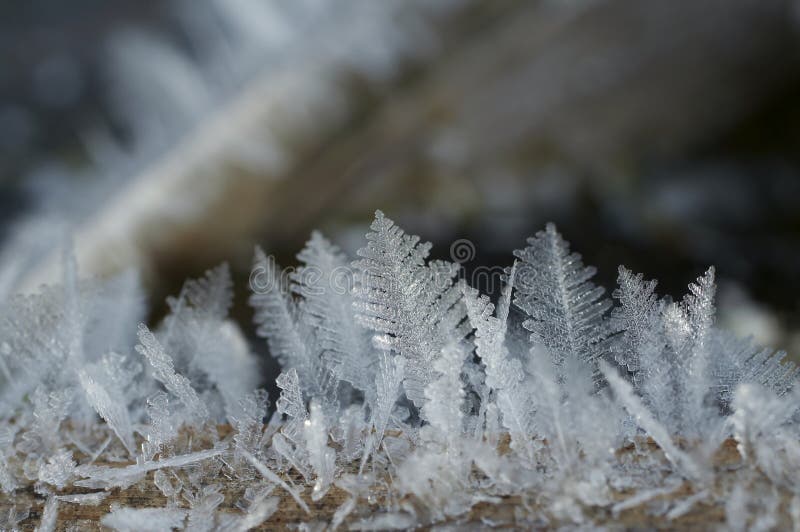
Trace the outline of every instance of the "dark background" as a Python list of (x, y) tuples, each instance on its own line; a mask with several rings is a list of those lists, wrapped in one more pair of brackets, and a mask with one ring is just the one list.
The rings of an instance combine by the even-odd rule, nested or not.
[[(259, 242), (289, 264), (312, 228), (319, 227), (348, 249), (356, 248), (374, 209), (379, 207), (409, 231), (435, 242), (434, 255), (447, 259), (451, 241), (464, 237), (474, 242), (478, 254), (466, 267), (511, 263), (511, 251), (552, 220), (588, 263), (598, 266), (600, 283), (613, 287), (618, 263), (660, 280), (660, 292), (680, 297), (688, 283), (714, 263), (720, 280), (720, 318), (726, 326), (796, 352), (800, 346), (800, 159), (800, 12), (794, 2), (753, 0), (540, 2), (460, 2), (433, 14), (411, 3), (387, 23), (377, 23), (367, 0), (340, 3), (347, 16), (319, 18), (296, 33), (278, 55), (290, 59), (282, 72), (301, 71), (358, 28), (376, 28), (366, 47), (410, 47), (389, 72), (339, 59), (320, 76), (337, 80), (328, 104), (337, 116), (264, 114), (274, 136), (290, 147), (293, 159), (272, 177), (228, 157), (214, 170), (221, 185), (207, 213), (175, 229), (163, 224), (144, 230), (162, 232), (157, 244), (140, 246), (155, 317), (164, 311), (163, 296), (176, 292), (182, 280), (227, 259), (237, 273), (237, 314), (248, 321), (244, 289), (252, 244)], [(238, 69), (236, 4), (223, 17), (206, 3), (79, 0), (0, 2), (0, 221), (5, 241), (13, 240), (19, 220), (56, 213), (68, 220), (87, 220), (115, 197), (124, 196), (149, 163), (210, 122), (208, 117), (234, 103), (254, 80), (272, 72), (275, 50), (251, 46), (247, 66)], [(121, 83), (114, 42), (131, 29), (167, 44), (198, 67), (211, 95), (186, 117), (164, 118), (167, 133), (152, 152), (119, 160), (126, 170), (96, 197), (87, 191), (103, 187), (105, 173), (87, 151), (87, 140), (98, 127), (122, 152), (151, 135), (134, 118), (159, 105), (158, 98), (136, 100), (123, 91), (131, 82), (152, 87), (149, 71), (127, 66)], [(218, 21), (233, 53), (211, 59), (201, 31), (188, 32), (186, 20)], [(418, 11), (432, 44), (414, 52), (419, 37), (404, 32)], [(279, 1), (263, 3), (297, 18), (303, 8)], [(289, 93), (287, 108), (309, 96)], [(184, 195), (193, 202), (191, 180)]]

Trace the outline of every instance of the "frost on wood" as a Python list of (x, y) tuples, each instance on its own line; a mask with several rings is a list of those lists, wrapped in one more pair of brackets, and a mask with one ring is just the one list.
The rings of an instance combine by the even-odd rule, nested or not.
[(138, 509), (112, 506), (110, 513), (103, 518), (101, 522), (105, 526), (119, 531), (134, 532), (146, 529), (157, 530), (172, 530), (183, 526), (186, 516), (186, 511), (179, 509), (155, 508), (142, 508)]
[[(710, 510), (730, 529), (783, 528), (800, 523), (800, 392), (797, 367), (778, 353), (715, 327), (715, 273), (712, 267), (689, 286), (689, 294), (679, 301), (658, 296), (655, 282), (621, 267), (611, 299), (591, 281), (596, 270), (586, 266), (552, 224), (529, 240), (503, 275), (503, 287), (496, 304), (460, 277), (458, 264), (427, 260), (431, 248), (378, 212), (355, 262), (316, 231), (298, 256), (300, 267), (287, 274), (262, 250), (257, 250), (250, 284), (257, 331), (281, 366), (272, 413), (258, 363), (238, 326), (228, 318), (234, 292), (229, 270), (224, 264), (187, 283), (168, 303), (170, 314), (151, 328), (140, 323), (144, 315), (138, 278), (130, 272), (110, 280), (81, 280), (69, 251), (65, 252), (63, 283), (27, 296), (14, 296), (0, 305), (0, 495), (3, 528), (59, 528), (59, 518), (76, 505), (101, 509), (101, 524), (119, 530), (168, 529), (233, 530), (284, 525), (362, 529), (472, 523), (509, 528), (681, 525)], [(148, 507), (128, 507), (123, 493), (156, 493)], [(38, 505), (36, 513), (16, 501)]]

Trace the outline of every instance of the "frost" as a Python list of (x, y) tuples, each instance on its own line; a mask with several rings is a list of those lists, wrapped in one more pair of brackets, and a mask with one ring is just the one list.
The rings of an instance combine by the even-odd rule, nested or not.
[(398, 357), (392, 358), (386, 351), (382, 351), (376, 385), (376, 400), (372, 410), (369, 424), (371, 429), (368, 433), (360, 468), (362, 472), (373, 450), (380, 445), (392, 412), (397, 400), (404, 375), (405, 359)]
[(260, 449), (264, 432), (264, 420), (267, 414), (267, 408), (269, 403), (267, 393), (263, 390), (257, 390), (241, 398), (238, 410), (231, 418), (231, 422), (236, 429), (234, 437), (236, 451), (239, 452), (243, 450), (252, 453), (257, 453)]
[(278, 510), (280, 499), (276, 497), (270, 497), (253, 503), (244, 515), (240, 516), (220, 516), (220, 523), (217, 529), (221, 532), (245, 532), (259, 526), (267, 520)]
[(590, 362), (601, 356), (596, 347), (598, 342), (608, 336), (603, 318), (612, 303), (603, 297), (605, 290), (601, 287), (596, 287), (590, 280), (596, 273), (595, 267), (583, 267), (579, 253), (570, 253), (569, 245), (557, 231), (555, 225), (549, 223), (544, 231), (540, 231), (534, 238), (528, 239), (528, 247), (514, 253), (521, 260), (517, 274), (517, 291), (514, 301), (530, 318), (522, 325), (531, 332), (531, 341), (546, 347), (553, 358), (558, 379), (563, 382), (565, 375), (564, 365), (572, 358)]
[(129, 270), (109, 279), (98, 288), (92, 305), (87, 308), (87, 324), (102, 324), (102, 326), (88, 326), (84, 341), (87, 353), (123, 353), (129, 350), (135, 337), (135, 330), (131, 330), (131, 324), (142, 322), (146, 316), (146, 307), (139, 276), (135, 270)]
[[(712, 506), (731, 529), (769, 529), (800, 521), (800, 403), (799, 370), (784, 354), (716, 328), (714, 268), (698, 277), (682, 300), (659, 296), (656, 283), (621, 267), (612, 299), (591, 282), (596, 270), (586, 265), (551, 224), (531, 239), (504, 274), (504, 286), (496, 302), (469, 285), (458, 264), (427, 260), (432, 247), (403, 231), (379, 211), (355, 262), (316, 231), (299, 254), (300, 267), (288, 273), (258, 249), (250, 279), (258, 333), (281, 366), (274, 412), (244, 332), (228, 316), (234, 292), (227, 264), (211, 269), (168, 300), (169, 314), (151, 330), (140, 322), (146, 314), (137, 275), (129, 272), (109, 280), (82, 280), (67, 247), (61, 284), (27, 296), (14, 296), (0, 306), (0, 485), (7, 499), (35, 492), (47, 498), (39, 529), (52, 529), (58, 504), (99, 504), (113, 490), (151, 490), (164, 496), (166, 508), (125, 508), (114, 503), (101, 524), (121, 530), (185, 529), (232, 530), (289, 525), (302, 529), (456, 527), (473, 524), (471, 509), (514, 504), (502, 520), (487, 517), (482, 523), (514, 528), (615, 528), (615, 519), (653, 514), (679, 528)], [(286, 492), (307, 516), (304, 523), (286, 523)], [(11, 509), (0, 526), (17, 530), (28, 514)], [(328, 503), (343, 492), (334, 511)], [(84, 494), (76, 487), (104, 490)]]
[(396, 487), (403, 493), (415, 496), (433, 516), (435, 520), (444, 520), (447, 516), (460, 515), (467, 511), (471, 506), (470, 502), (466, 495), (467, 487), (463, 472), (453, 467), (445, 454), (434, 452), (418, 452), (413, 454), (405, 461), (396, 478)]
[(17, 483), (12, 473), (9, 468), (9, 457), (14, 454), (14, 439), (16, 434), (16, 430), (9, 426), (0, 426), (0, 487), (4, 493), (8, 494), (14, 491), (17, 487)]
[(304, 433), (309, 461), (316, 476), (312, 494), (312, 500), (317, 501), (324, 497), (334, 479), (336, 451), (328, 445), (328, 433), (321, 407), (316, 401), (312, 401), (309, 418), (304, 423)]
[[(710, 338), (715, 313), (714, 296), (716, 289), (714, 282), (714, 270), (712, 266), (703, 277), (697, 278), (697, 283), (689, 285), (690, 292), (680, 306), (681, 318), (688, 326), (688, 337), (681, 346), (677, 341), (677, 356), (680, 366), (685, 371), (681, 393), (677, 397), (683, 420), (684, 430), (689, 434), (698, 434), (692, 429), (707, 423), (710, 416), (705, 398), (711, 383), (710, 367)], [(675, 334), (668, 330), (668, 337)]]
[(187, 529), (195, 531), (201, 531), (206, 532), (212, 530), (214, 527), (216, 508), (223, 502), (224, 497), (219, 491), (219, 487), (214, 485), (204, 486), (196, 493), (189, 494), (184, 492), (184, 498), (189, 504), (190, 508), (188, 515)]
[(285, 490), (306, 513), (310, 513), (310, 510), (307, 505), (291, 487), (273, 472), (249, 453), (245, 451), (242, 454), (256, 469), (260, 473), (268, 480), (278, 485)]
[(29, 517), (30, 508), (17, 509), (15, 504), (8, 509), (7, 513), (0, 515), (0, 529), (14, 531), (21, 530), (17, 525)]
[(45, 502), (39, 526), (36, 528), (36, 532), (51, 532), (55, 530), (57, 516), (58, 514), (58, 499), (51, 495)]
[(299, 382), (297, 371), (293, 368), (281, 373), (276, 380), (276, 384), (282, 390), (276, 405), (276, 414), (287, 416), (287, 420), (281, 429), (281, 433), (273, 435), (272, 447), (276, 452), (285, 458), (306, 478), (310, 478), (307, 449), (305, 443), (305, 435), (304, 428), (308, 415)]
[(657, 281), (653, 280), (645, 282), (642, 274), (634, 274), (623, 266), (619, 266), (618, 287), (613, 293), (613, 297), (619, 300), (620, 306), (613, 309), (611, 316), (612, 328), (622, 332), (618, 340), (612, 348), (616, 362), (625, 368), (636, 377), (641, 369), (640, 352), (646, 344), (647, 339), (655, 324), (660, 307), (660, 303), (655, 292)]
[(516, 272), (516, 264), (512, 268), (502, 293), (496, 317), (492, 315), (494, 307), (485, 296), (480, 296), (476, 289), (464, 288), (464, 296), (470, 322), (475, 331), (475, 339), (476, 351), (485, 365), (486, 384), (496, 395), (496, 407), (502, 413), (503, 426), (510, 434), (512, 447), (531, 459), (533, 452), (530, 441), (534, 432), (533, 409), (527, 407), (532, 401), (530, 384), (524, 371), (520, 360), (511, 358), (506, 342), (508, 313)]
[(455, 447), (463, 429), (463, 402), (466, 394), (460, 377), (463, 363), (467, 352), (455, 344), (444, 347), (441, 356), (434, 362), (432, 370), (440, 375), (426, 387), (424, 392), (426, 400), (421, 413), (434, 429), (438, 430), (443, 438), (450, 439), (449, 446)]
[(612, 512), (617, 515), (621, 512), (641, 505), (655, 498), (669, 495), (681, 486), (679, 485), (673, 485), (660, 488), (662, 487), (649, 490), (643, 490), (631, 497), (621, 502), (615, 504), (612, 508)]
[(62, 449), (49, 457), (46, 462), (40, 466), (38, 474), (38, 479), (42, 482), (52, 485), (60, 489), (64, 487), (76, 471), (76, 464), (72, 457), (72, 452), (65, 449)]
[(366, 518), (355, 522), (350, 528), (352, 530), (392, 530), (413, 528), (418, 523), (413, 515), (402, 513), (388, 513), (386, 514), (380, 514), (370, 518)]
[(183, 488), (183, 484), (181, 480), (174, 471), (168, 472), (163, 469), (161, 469), (154, 472), (153, 477), (153, 483), (167, 499), (169, 505), (176, 506), (178, 505), (178, 498)]
[(355, 498), (350, 497), (338, 507), (331, 520), (331, 529), (336, 530), (351, 513), (356, 507), (357, 502)]
[(467, 312), (460, 300), (460, 288), (453, 282), (457, 272), (455, 264), (439, 261), (426, 262), (431, 247), (431, 243), (420, 243), (419, 237), (406, 234), (381, 212), (377, 211), (370, 232), (366, 235), (367, 245), (357, 251), (361, 259), (352, 263), (356, 270), (356, 307), (359, 322), (375, 333), (373, 341), (380, 349), (391, 349), (406, 359), (404, 385), (407, 397), (419, 408), (425, 403), (424, 389), (431, 380), (430, 366), (447, 343), (459, 341), (467, 332), (467, 325), (462, 322)]
[[(167, 298), (171, 311), (157, 332), (157, 336), (164, 348), (178, 365), (186, 370), (184, 375), (194, 381), (209, 381), (214, 384), (214, 390), (207, 390), (206, 395), (220, 394), (222, 400), (222, 410), (218, 406), (209, 414), (221, 420), (223, 411), (234, 409), (241, 396), (257, 387), (258, 382), (256, 378), (258, 367), (249, 352), (249, 348), (241, 332), (236, 325), (227, 319), (233, 298), (232, 282), (228, 265), (225, 263), (206, 272), (202, 278), (187, 281), (178, 296)], [(216, 405), (219, 401), (211, 401)]]
[(737, 385), (744, 383), (762, 385), (775, 391), (780, 396), (791, 390), (800, 375), (800, 369), (792, 363), (785, 360), (786, 352), (759, 347), (749, 338), (741, 339), (724, 331), (716, 331), (713, 348), (719, 355), (712, 360), (712, 372), (718, 380), (715, 386), (722, 405), (729, 406)]
[(286, 278), (282, 276), (273, 258), (266, 256), (259, 247), (255, 252), (254, 273), (258, 273), (259, 290), (250, 297), (250, 303), (256, 310), (254, 321), (259, 325), (257, 333), (268, 340), (270, 352), (281, 364), (284, 368), (294, 370), (312, 395), (324, 395), (328, 386), (325, 369), (309, 338), (313, 338), (309, 324), (300, 319), (300, 310), (295, 301), (291, 298)]
[(282, 373), (277, 377), (276, 383), (282, 391), (276, 405), (278, 414), (283, 414), (289, 417), (291, 421), (297, 423), (305, 421), (307, 414), (302, 394), (300, 387), (298, 375), (294, 368)]
[(67, 417), (74, 399), (74, 391), (71, 387), (60, 391), (45, 392), (44, 388), (40, 385), (33, 394), (33, 418), (28, 431), (23, 436), (22, 450), (29, 452), (34, 451), (54, 453), (58, 450), (62, 442), (58, 430), (63, 419)]
[(200, 317), (207, 320), (222, 320), (226, 318), (233, 301), (233, 286), (230, 275), (230, 270), (226, 262), (214, 269), (207, 271), (204, 277), (186, 282), (183, 289), (183, 295), (191, 305), (195, 313)]
[(132, 428), (127, 407), (118, 400), (112, 399), (111, 394), (103, 387), (94, 380), (85, 370), (81, 370), (78, 375), (86, 396), (89, 403), (114, 431), (127, 450), (132, 454), (134, 453), (134, 448)]
[(220, 455), (226, 450), (221, 447), (212, 449), (139, 464), (135, 464), (123, 467), (116, 467), (85, 465), (78, 466), (75, 471), (76, 475), (87, 479), (76, 481), (75, 485), (85, 487), (98, 488), (126, 487), (136, 482), (140, 477), (149, 472), (165, 468), (178, 468), (215, 457)]
[(121, 532), (138, 532), (142, 530), (170, 530), (182, 528), (187, 514), (185, 510), (173, 508), (144, 508), (138, 509), (122, 507), (116, 504), (112, 504), (110, 513), (104, 516), (101, 520), (102, 525)]
[(337, 379), (348, 382), (355, 388), (366, 394), (372, 392), (375, 375), (375, 363), (363, 355), (369, 351), (369, 340), (366, 331), (353, 320), (353, 285), (346, 256), (316, 230), (297, 257), (303, 264), (292, 276), (292, 290), (302, 297), (300, 309), (315, 332), (316, 339), (322, 352), (321, 356)]
[(200, 399), (187, 378), (175, 372), (172, 360), (155, 337), (145, 325), (140, 325), (138, 332), (139, 344), (135, 349), (146, 358), (152, 367), (155, 379), (164, 384), (165, 388), (175, 396), (186, 408), (189, 414), (201, 423), (207, 419), (208, 413), (205, 405)]
[(150, 419), (150, 423), (144, 431), (144, 435), (146, 440), (142, 447), (142, 453), (145, 461), (152, 460), (155, 455), (163, 452), (165, 446), (176, 434), (178, 428), (173, 423), (168, 407), (169, 399), (166, 393), (159, 392), (146, 399), (146, 411)]
[(690, 511), (694, 505), (708, 498), (709, 494), (707, 490), (704, 490), (689, 497), (675, 505), (666, 515), (667, 519), (672, 520), (676, 519), (684, 515)]
[(93, 506), (96, 506), (102, 502), (109, 494), (109, 492), (96, 492), (94, 493), (60, 495), (56, 495), (55, 498), (59, 501), (74, 504)]
[(730, 419), (733, 427), (733, 436), (737, 443), (737, 447), (745, 462), (755, 463), (775, 484), (789, 487), (796, 492), (795, 480), (800, 472), (800, 427), (797, 422), (797, 415), (800, 408), (800, 389), (796, 387), (788, 397), (780, 397), (774, 392), (755, 384), (742, 384), (737, 388), (733, 402), (734, 412)]
[(691, 478), (700, 478), (702, 474), (697, 464), (674, 444), (671, 435), (665, 427), (659, 423), (645, 407), (633, 392), (631, 385), (621, 379), (608, 365), (604, 364), (601, 367), (604, 375), (620, 402), (635, 420), (659, 445), (665, 453), (668, 460), (672, 462), (683, 472)]

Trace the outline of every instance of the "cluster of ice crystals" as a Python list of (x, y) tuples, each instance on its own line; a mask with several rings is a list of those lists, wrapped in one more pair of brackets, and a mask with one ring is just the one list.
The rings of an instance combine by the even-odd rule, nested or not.
[[(275, 409), (268, 422), (270, 398), (258, 387), (258, 364), (236, 324), (227, 319), (234, 291), (226, 264), (185, 285), (178, 296), (168, 299), (170, 313), (152, 329), (141, 323), (145, 313), (137, 277), (129, 272), (109, 280), (79, 281), (73, 258), (65, 253), (63, 284), (2, 302), (0, 320), (0, 485), (7, 501), (32, 489), (42, 501), (40, 529), (54, 529), (61, 504), (103, 504), (107, 494), (151, 481), (167, 501), (161, 508), (128, 508), (112, 502), (101, 524), (120, 530), (164, 529), (243, 530), (265, 523), (286, 504), (300, 509), (309, 521), (297, 526), (364, 529), (460, 522), (476, 504), (518, 504), (490, 524), (501, 526), (592, 525), (641, 507), (660, 519), (675, 520), (707, 503), (723, 506), (729, 529), (767, 528), (800, 521), (800, 388), (795, 385), (799, 371), (785, 356), (715, 328), (714, 269), (699, 277), (680, 302), (658, 296), (655, 283), (620, 266), (619, 285), (610, 298), (591, 281), (596, 270), (585, 266), (552, 224), (530, 239), (504, 274), (504, 286), (496, 305), (460, 277), (458, 264), (427, 260), (431, 245), (408, 235), (379, 211), (354, 263), (316, 231), (298, 256), (301, 266), (287, 276), (260, 248), (256, 253), (250, 287), (258, 332), (281, 365)], [(348, 494), (329, 514), (316, 516), (308, 502), (323, 503), (334, 489)], [(16, 528), (29, 514), (7, 504), (3, 527)], [(718, 453), (735, 448), (740, 467), (733, 472), (720, 466)]]

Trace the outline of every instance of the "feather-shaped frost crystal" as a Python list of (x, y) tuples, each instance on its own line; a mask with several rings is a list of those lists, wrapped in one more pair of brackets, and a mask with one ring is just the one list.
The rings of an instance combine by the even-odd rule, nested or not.
[(545, 230), (528, 239), (528, 247), (514, 253), (520, 261), (517, 274), (515, 302), (530, 318), (522, 325), (531, 332), (531, 341), (545, 346), (553, 358), (559, 380), (563, 380), (566, 360), (571, 358), (591, 361), (600, 357), (597, 343), (608, 335), (603, 317), (612, 304), (604, 297), (605, 289), (594, 285), (590, 280), (596, 273), (595, 267), (584, 267), (579, 254), (570, 252), (569, 245), (557, 231), (554, 224), (548, 224)]
[(377, 211), (365, 246), (357, 251), (361, 259), (353, 263), (356, 273), (356, 309), (359, 322), (374, 333), (374, 342), (380, 349), (390, 349), (406, 359), (404, 385), (407, 397), (419, 408), (425, 404), (424, 389), (431, 381), (430, 366), (448, 343), (459, 341), (467, 333), (466, 311), (460, 299), (460, 288), (454, 283), (457, 272), (456, 265), (440, 261), (426, 262), (432, 244), (421, 243), (418, 236), (408, 235), (381, 212)]
[(146, 358), (153, 370), (155, 378), (184, 405), (190, 415), (199, 421), (205, 421), (208, 416), (207, 408), (201, 400), (187, 378), (175, 372), (173, 360), (164, 350), (160, 343), (145, 325), (139, 325), (139, 344), (135, 349)]

